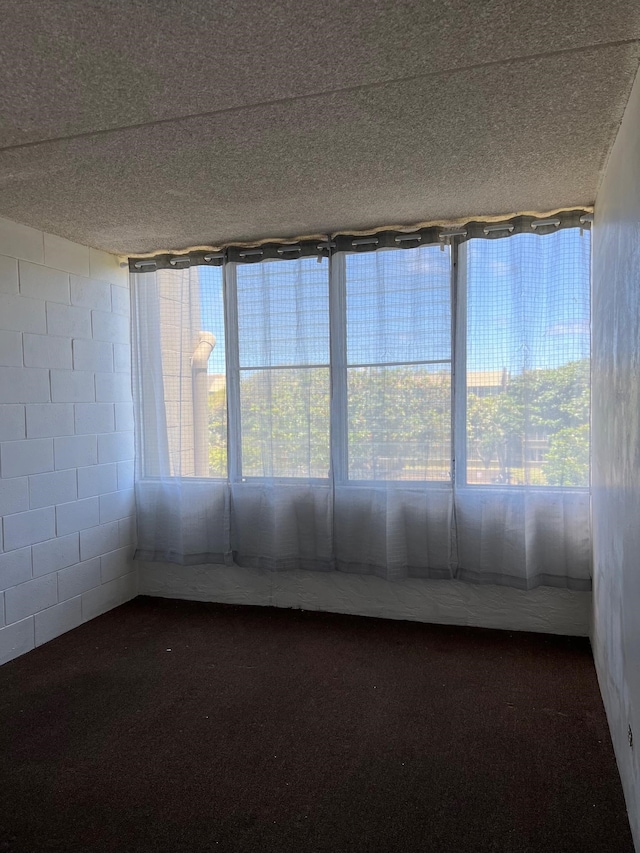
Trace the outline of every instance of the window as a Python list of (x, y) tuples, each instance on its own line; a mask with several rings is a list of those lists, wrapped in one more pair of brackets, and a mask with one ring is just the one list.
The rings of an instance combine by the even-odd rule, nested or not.
[(237, 297), (237, 320), (240, 438), (240, 473), (242, 477), (325, 478), (329, 477), (330, 457), (329, 284), (327, 258), (304, 258), (296, 260), (276, 260), (238, 266), (232, 271)]
[(137, 491), (139, 552), (142, 558), (198, 565), (223, 562), (269, 570), (353, 571), (393, 579), (412, 577), (481, 581), (527, 589), (542, 584), (579, 589), (590, 589), (589, 446), (589, 230), (578, 211), (550, 220), (521, 216), (504, 223), (469, 223), (453, 233), (439, 227), (277, 244), (139, 261), (143, 269), (159, 264), (158, 274), (134, 276), (135, 397), (137, 404)]
[(402, 250), (386, 250), (363, 254), (347, 254), (345, 259), (346, 303), (346, 371), (348, 424), (347, 435), (348, 477), (352, 480), (449, 480), (451, 468), (451, 327), (450, 252), (436, 245)]
[(589, 238), (577, 229), (565, 229), (542, 237), (528, 232), (497, 240), (471, 239), (461, 247), (462, 265), (466, 270), (466, 478), (469, 485), (486, 484), (577, 487), (589, 486), (589, 363), (590, 337)]
[[(323, 245), (246, 251), (234, 250), (224, 267), (201, 265), (158, 272), (157, 314), (162, 351), (163, 414), (144, 435), (145, 446), (157, 442), (156, 451), (143, 453), (146, 475), (213, 477), (237, 482), (262, 479), (355, 482), (453, 483), (462, 487), (504, 487), (584, 488), (589, 486), (589, 230), (545, 224), (537, 233), (524, 217), (515, 234), (472, 223), (462, 240), (390, 236), (365, 240), (339, 238), (337, 250), (330, 253)], [(167, 462), (158, 461), (165, 443)]]

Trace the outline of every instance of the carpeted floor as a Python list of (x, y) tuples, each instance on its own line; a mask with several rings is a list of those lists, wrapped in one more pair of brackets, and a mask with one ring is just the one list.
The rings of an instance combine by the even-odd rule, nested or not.
[(115, 851), (119, 853), (231, 851), (265, 853), (332, 851), (401, 853), (633, 853), (621, 789), (587, 640), (389, 621), (336, 615), (140, 598), (0, 668), (0, 852), (5, 853)]

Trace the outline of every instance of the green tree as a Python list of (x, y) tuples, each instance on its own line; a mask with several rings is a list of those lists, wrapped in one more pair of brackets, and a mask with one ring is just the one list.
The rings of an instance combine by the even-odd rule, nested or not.
[[(589, 362), (583, 359), (554, 369), (527, 371), (513, 377), (490, 396), (467, 395), (467, 424), (470, 462), (477, 460), (489, 471), (495, 461), (500, 482), (579, 486), (588, 485), (589, 457)], [(403, 366), (350, 369), (348, 373), (348, 455), (350, 476), (357, 479), (440, 479), (448, 477), (450, 450), (451, 385), (448, 371)], [(241, 382), (243, 472), (249, 476), (327, 477), (330, 466), (330, 384), (328, 367), (245, 372)], [(209, 395), (210, 469), (212, 476), (226, 476), (226, 393), (224, 388)], [(525, 458), (532, 447), (543, 454), (542, 461)]]
[(486, 469), (489, 469), (493, 459), (497, 458), (501, 481), (508, 482), (509, 451), (515, 440), (519, 441), (524, 429), (523, 409), (521, 404), (508, 385), (507, 388), (498, 394), (482, 397), (469, 393), (467, 404), (468, 437), (472, 447)]
[(350, 476), (356, 479), (438, 479), (448, 476), (450, 449), (450, 409), (451, 403), (450, 376), (448, 371), (428, 371), (423, 368), (407, 367), (376, 367), (351, 369), (348, 374), (348, 435)]
[(213, 477), (227, 477), (227, 420), (226, 389), (223, 387), (209, 395), (209, 415), (208, 419), (209, 433), (209, 474)]
[(527, 371), (512, 380), (510, 391), (515, 395), (523, 409), (527, 420), (532, 427), (541, 427), (551, 434), (565, 428), (580, 426), (589, 422), (590, 393), (590, 370), (589, 361), (587, 359), (571, 362), (554, 369)]
[[(583, 359), (552, 369), (526, 371), (515, 376), (496, 394), (485, 397), (469, 394), (467, 402), (467, 423), (471, 458), (475, 455), (487, 470), (496, 458), (499, 469), (499, 479), (503, 482), (513, 482), (514, 469), (518, 469), (518, 479), (538, 484), (588, 486), (589, 456), (589, 407), (590, 403), (589, 360)], [(542, 445), (544, 460), (538, 462), (525, 458), (532, 445)]]
[(583, 486), (588, 485), (589, 477), (589, 424), (584, 424), (578, 427), (570, 427), (560, 430), (550, 438), (549, 447), (544, 464), (544, 470), (547, 484), (554, 486)]
[(243, 473), (248, 476), (327, 477), (329, 470), (329, 368), (272, 370), (267, 376), (263, 370), (246, 374), (241, 382), (242, 452)]

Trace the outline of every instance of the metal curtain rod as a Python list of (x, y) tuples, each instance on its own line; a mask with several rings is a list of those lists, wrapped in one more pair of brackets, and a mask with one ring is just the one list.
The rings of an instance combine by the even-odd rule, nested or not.
[(368, 235), (343, 233), (326, 240), (292, 239), (272, 242), (266, 241), (254, 246), (230, 244), (221, 250), (194, 250), (184, 254), (164, 253), (152, 257), (130, 258), (128, 266), (131, 272), (142, 273), (165, 269), (185, 269), (191, 266), (206, 265), (222, 266), (229, 261), (237, 263), (252, 263), (271, 260), (289, 260), (314, 256), (319, 260), (336, 252), (366, 252), (392, 248), (399, 249), (416, 248), (440, 243), (443, 248), (445, 243), (482, 238), (497, 239), (519, 233), (532, 233), (547, 234), (556, 229), (576, 227), (582, 230), (590, 228), (593, 221), (593, 214), (586, 209), (565, 211), (552, 216), (541, 217), (530, 215), (516, 216), (493, 222), (470, 220), (462, 226), (427, 226), (411, 230), (402, 228), (378, 229)]

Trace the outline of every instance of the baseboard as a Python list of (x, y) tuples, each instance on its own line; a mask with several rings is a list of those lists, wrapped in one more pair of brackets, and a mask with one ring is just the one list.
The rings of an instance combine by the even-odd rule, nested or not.
[(139, 562), (139, 594), (160, 597), (324, 611), (413, 621), (581, 636), (590, 636), (592, 593), (545, 587), (524, 591), (501, 586), (468, 584), (454, 581), (410, 579), (390, 582), (376, 577), (353, 574), (294, 571), (277, 573), (217, 565), (185, 567), (172, 564)]

